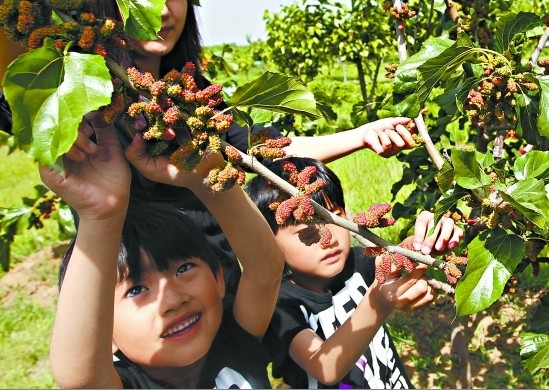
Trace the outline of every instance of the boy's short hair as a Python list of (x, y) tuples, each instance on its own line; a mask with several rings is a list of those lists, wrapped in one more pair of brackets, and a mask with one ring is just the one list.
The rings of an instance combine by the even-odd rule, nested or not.
[[(334, 207), (340, 207), (345, 209), (345, 205), (342, 186), (340, 181), (336, 174), (324, 164), (316, 159), (301, 157), (286, 157), (265, 164), (272, 172), (283, 179), (288, 180), (289, 174), (283, 168), (284, 162), (292, 162), (296, 167), (298, 172), (302, 171), (305, 167), (312, 166), (316, 167), (316, 174), (312, 177), (310, 182), (320, 179), (325, 182), (324, 187), (319, 191), (311, 196), (311, 199), (329, 209)], [(269, 181), (261, 175), (257, 175), (246, 185), (245, 189), (251, 199), (257, 206), (260, 211), (264, 216), (275, 235), (281, 227), (300, 224), (303, 222), (296, 221), (291, 215), (282, 226), (276, 222), (275, 216), (275, 212), (268, 206), (280, 197), (287, 194)], [(327, 199), (331, 204), (326, 204)]]
[[(207, 263), (215, 276), (220, 267), (219, 260), (208, 243), (204, 233), (193, 221), (180, 210), (169, 203), (133, 201), (130, 202), (123, 229), (117, 264), (119, 281), (127, 279), (137, 283), (142, 276), (143, 260), (141, 250), (148, 254), (154, 268), (162, 272), (174, 261), (196, 257)], [(65, 272), (71, 256), (74, 244), (74, 239), (64, 255), (59, 270), (59, 288), (61, 288)]]

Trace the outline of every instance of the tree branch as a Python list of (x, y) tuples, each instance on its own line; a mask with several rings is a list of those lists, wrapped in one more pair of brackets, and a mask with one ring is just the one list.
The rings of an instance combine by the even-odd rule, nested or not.
[[(332, 213), (315, 201), (311, 200), (316, 214), (320, 217), (327, 223), (335, 224), (363, 237), (375, 244), (376, 246), (383, 247), (388, 251), (392, 253), (399, 253), (411, 259), (436, 268), (442, 270), (445, 268), (446, 264), (443, 260), (433, 258), (411, 250), (395, 245), (371, 232), (370, 230), (353, 222)], [(261, 175), (267, 179), (283, 191), (292, 196), (296, 196), (300, 194), (298, 189), (272, 172), (262, 164), (254, 157), (246, 154), (233, 147), (239, 154), (242, 159), (241, 164)], [(228, 142), (222, 140), (222, 148), (232, 147)]]
[[(444, 160), (442, 156), (438, 151), (428, 133), (425, 122), (421, 113), (414, 120), (419, 134), (425, 142), (425, 147), (433, 163), (438, 170), (441, 170), (444, 163)], [(397, 43), (399, 58), (401, 62), (408, 58), (405, 35), (403, 30), (399, 24), (399, 21), (396, 21), (396, 29)], [(401, 0), (394, 0), (393, 4), (399, 11), (401, 8)]]

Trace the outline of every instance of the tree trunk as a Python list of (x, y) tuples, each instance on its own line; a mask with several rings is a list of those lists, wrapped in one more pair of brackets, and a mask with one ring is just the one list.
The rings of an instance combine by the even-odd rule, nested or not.
[(365, 80), (365, 76), (364, 69), (362, 63), (360, 59), (359, 59), (355, 61), (356, 67), (357, 65), (358, 77), (359, 81), (363, 100), (366, 105), (368, 104), (368, 96), (366, 88)]

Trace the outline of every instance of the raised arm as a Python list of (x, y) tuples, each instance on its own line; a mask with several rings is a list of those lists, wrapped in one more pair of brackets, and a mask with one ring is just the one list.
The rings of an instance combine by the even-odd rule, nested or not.
[(291, 137), (292, 143), (285, 150), (288, 155), (314, 158), (323, 162), (327, 163), (361, 149), (367, 148), (384, 157), (392, 156), (404, 149), (412, 148), (415, 144), (412, 135), (415, 129), (410, 119), (401, 117), (386, 118), (371, 122), (354, 129), (327, 135), (308, 137), (301, 136), (297, 137)]
[[(429, 303), (434, 299), (433, 290), (422, 277), (428, 267), (420, 263), (412, 272), (403, 276), (396, 275), (382, 285), (376, 281), (369, 287), (364, 297), (348, 320), (325, 341), (321, 340), (311, 329), (306, 329), (298, 333), (291, 342), (289, 353), (294, 361), (319, 381), (328, 385), (336, 384), (348, 373), (366, 349), (393, 310), (412, 311)], [(428, 231), (434, 226), (434, 214), (422, 211), (416, 220), (415, 229), (415, 235), (404, 241), (410, 244), (414, 242), (418, 248), (428, 253), (433, 249), (440, 251), (453, 248), (462, 237), (463, 233), (462, 229), (456, 226), (452, 218), (442, 218), (435, 227), (432, 235), (428, 235)]]
[(257, 208), (240, 187), (236, 186), (229, 190), (215, 193), (204, 183), (210, 169), (216, 166), (221, 160), (220, 154), (211, 154), (191, 173), (185, 173), (170, 163), (166, 157), (152, 158), (145, 153), (144, 143), (138, 136), (126, 151), (127, 158), (144, 176), (152, 180), (189, 188), (196, 194), (212, 214), (222, 229), (243, 268), (234, 304), (234, 316), (242, 327), (255, 336), (261, 337), (267, 328), (273, 313), (279, 289), (284, 260), (282, 253), (277, 245), (272, 231)]
[(113, 367), (112, 358), (113, 299), (116, 279), (116, 266), (122, 228), (128, 203), (130, 178), (129, 167), (123, 156), (114, 127), (96, 129), (97, 146), (86, 150), (90, 153), (75, 160), (64, 159), (65, 175), (45, 167), (40, 167), (40, 174), (44, 184), (63, 198), (79, 214), (79, 227), (73, 252), (65, 274), (59, 297), (50, 348), (50, 358), (53, 375), (61, 388), (85, 387), (90, 388), (110, 388), (121, 387), (121, 382)]

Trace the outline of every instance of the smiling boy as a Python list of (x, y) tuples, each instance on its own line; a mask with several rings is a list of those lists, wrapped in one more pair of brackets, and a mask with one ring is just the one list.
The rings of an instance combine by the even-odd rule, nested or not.
[[(51, 344), (50, 358), (53, 374), (60, 387), (77, 388), (142, 388), (270, 387), (266, 371), (267, 357), (260, 344), (273, 312), (283, 267), (283, 258), (270, 229), (259, 212), (239, 186), (221, 193), (214, 193), (202, 182), (210, 169), (219, 163), (220, 155), (211, 153), (191, 174), (180, 171), (164, 157), (152, 158), (146, 155), (144, 142), (138, 135), (126, 150), (126, 157), (149, 178), (187, 187), (201, 199), (218, 221), (242, 264), (243, 270), (233, 304), (223, 310), (225, 287), (219, 262), (199, 228), (172, 206), (130, 202), (129, 191), (131, 174), (113, 127), (96, 127), (97, 147), (79, 161), (64, 160), (64, 176), (52, 169), (40, 167), (42, 181), (79, 213), (79, 227), (72, 252), (66, 256)], [(120, 359), (113, 363), (112, 353)]]

